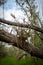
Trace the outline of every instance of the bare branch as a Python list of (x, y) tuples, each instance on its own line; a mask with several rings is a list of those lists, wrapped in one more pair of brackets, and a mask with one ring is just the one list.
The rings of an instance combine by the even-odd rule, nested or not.
[(2, 19), (0, 19), (0, 22), (3, 23), (10, 25), (21, 27), (28, 28), (35, 30), (39, 32), (43, 33), (43, 29), (35, 25), (29, 24), (27, 24), (17, 23), (10, 21)]
[(14, 16), (11, 12), (11, 16), (15, 19), (16, 18), (15, 15)]

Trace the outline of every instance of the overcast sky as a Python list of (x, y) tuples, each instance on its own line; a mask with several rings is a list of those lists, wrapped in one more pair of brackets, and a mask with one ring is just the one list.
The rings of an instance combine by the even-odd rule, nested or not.
[[(20, 17), (20, 21), (23, 17), (25, 18), (25, 15), (24, 17), (23, 12), (21, 12), (20, 7), (20, 6), (16, 4), (15, 0), (7, 0), (7, 3), (5, 3), (4, 8), (4, 18), (9, 20), (13, 20), (13, 19), (10, 14), (11, 13), (13, 13), (17, 18), (18, 20)], [(39, 8), (39, 12), (41, 16), (42, 19), (42, 12), (43, 4), (43, 0), (36, 0), (38, 3)], [(0, 6), (0, 17), (3, 18), (3, 6)]]

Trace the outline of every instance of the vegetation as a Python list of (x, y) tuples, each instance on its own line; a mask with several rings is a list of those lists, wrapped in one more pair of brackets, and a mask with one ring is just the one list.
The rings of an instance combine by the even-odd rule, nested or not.
[[(26, 58), (19, 60), (18, 60), (14, 57), (5, 57), (2, 59), (0, 59), (0, 65), (43, 65), (43, 60), (39, 59), (37, 62), (37, 60), (33, 60), (33, 58)], [(34, 63), (34, 61), (35, 61), (35, 62)]]
[[(43, 43), (42, 45), (43, 41), (43, 24), (42, 24), (39, 16), (39, 12), (37, 12), (37, 6), (35, 4), (35, 0), (16, 0), (17, 4), (21, 7), (21, 9), (23, 12), (25, 16), (27, 16), (28, 21), (26, 22), (24, 17), (23, 19), (23, 23), (25, 24), (19, 23), (17, 23), (3, 19), (0, 18), (0, 24), (1, 22), (0, 27), (0, 42), (1, 40), (0, 45), (0, 65), (43, 65)], [(15, 15), (11, 14), (11, 15), (17, 22)], [(9, 30), (8, 26), (13, 28), (11, 30), (9, 34), (9, 32), (8, 28)], [(13, 46), (7, 47), (6, 48), (6, 44), (9, 45), (7, 44), (11, 45)], [(16, 35), (11, 33), (14, 32), (15, 30), (17, 34)], [(4, 2), (0, 1), (1, 5), (4, 3), (6, 2), (2, 1)], [(27, 14), (30, 13), (30, 15)], [(7, 31), (6, 29), (7, 27)], [(4, 42), (4, 46), (3, 44)], [(5, 25), (6, 24), (8, 25)]]

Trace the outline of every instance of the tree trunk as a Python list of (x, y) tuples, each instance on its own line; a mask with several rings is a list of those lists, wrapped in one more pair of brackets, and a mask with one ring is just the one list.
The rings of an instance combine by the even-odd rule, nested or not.
[(38, 48), (27, 42), (20, 39), (20, 37), (17, 37), (12, 34), (9, 33), (3, 30), (0, 30), (0, 41), (2, 41), (12, 45), (17, 47), (31, 54), (31, 56), (33, 56), (43, 59), (43, 50), (41, 50)]

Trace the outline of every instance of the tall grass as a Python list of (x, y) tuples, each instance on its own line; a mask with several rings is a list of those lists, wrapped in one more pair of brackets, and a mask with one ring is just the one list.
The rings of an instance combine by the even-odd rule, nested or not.
[(0, 65), (43, 65), (43, 60), (38, 60), (38, 62), (36, 64), (33, 59), (34, 58), (24, 58), (20, 60), (18, 60), (14, 57), (3, 57), (5, 58), (1, 58), (0, 61)]

